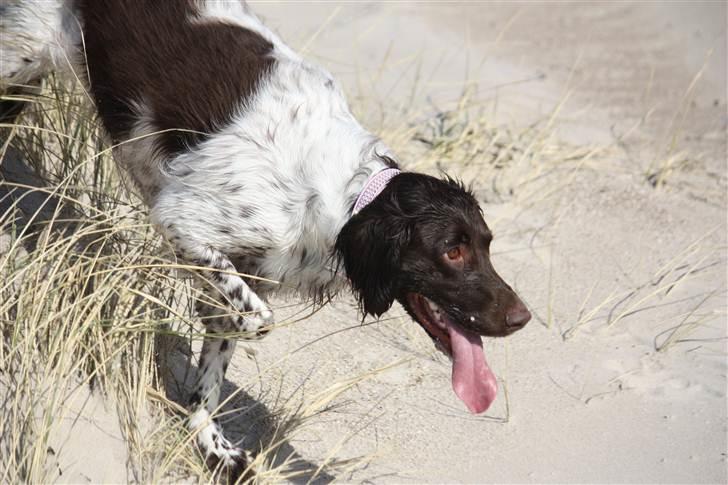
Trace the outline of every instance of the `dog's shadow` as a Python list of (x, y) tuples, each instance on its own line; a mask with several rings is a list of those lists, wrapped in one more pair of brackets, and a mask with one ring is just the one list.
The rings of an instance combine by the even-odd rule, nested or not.
[[(319, 484), (331, 483), (335, 480), (334, 476), (321, 469), (320, 465), (304, 459), (286, 439), (278, 434), (280, 421), (267, 407), (233, 382), (225, 379), (223, 383), (220, 402), (225, 403), (219, 413), (220, 417), (219, 421), (227, 438), (243, 448), (255, 454), (264, 449), (266, 454), (267, 469), (281, 468), (288, 482), (300, 484), (310, 483)], [(186, 407), (189, 394), (195, 383), (197, 369), (193, 362), (189, 339), (178, 334), (164, 333), (157, 336), (157, 360), (166, 396), (182, 407)]]

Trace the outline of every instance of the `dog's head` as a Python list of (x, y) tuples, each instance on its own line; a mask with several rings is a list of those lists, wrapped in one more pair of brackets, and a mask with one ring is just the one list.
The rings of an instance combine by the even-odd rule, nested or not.
[(453, 359), (453, 388), (472, 412), (482, 412), (490, 405), (496, 394), (496, 380), (483, 358), (481, 336), (506, 336), (523, 327), (529, 320), (531, 315), (517, 295), (497, 274), (490, 261), (490, 245), (492, 236), (476, 200), (462, 185), (450, 179), (442, 180), (422, 174), (402, 173), (393, 178), (382, 192), (368, 205), (348, 221), (338, 236), (336, 248), (363, 312), (377, 316), (386, 312), (396, 298), (443, 351)]

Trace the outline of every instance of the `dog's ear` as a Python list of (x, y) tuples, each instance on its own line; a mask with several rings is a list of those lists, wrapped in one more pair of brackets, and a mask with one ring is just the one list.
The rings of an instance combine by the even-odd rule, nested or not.
[(402, 218), (385, 213), (369, 206), (349, 220), (338, 235), (335, 248), (340, 264), (342, 264), (349, 279), (362, 311), (366, 314), (380, 316), (390, 308), (396, 296), (401, 264), (401, 255), (409, 240), (409, 231)]

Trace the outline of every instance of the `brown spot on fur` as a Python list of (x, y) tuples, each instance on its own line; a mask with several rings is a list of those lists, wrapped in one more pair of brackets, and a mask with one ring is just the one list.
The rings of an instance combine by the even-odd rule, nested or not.
[(273, 45), (256, 33), (243, 27), (204, 18), (195, 20), (198, 12), (194, 0), (80, 0), (80, 10), (83, 18), (85, 47), (92, 92), (104, 125), (116, 143), (125, 140), (138, 116), (132, 105), (141, 104), (147, 107), (155, 128), (159, 130), (178, 129), (191, 130), (197, 133), (173, 131), (160, 134), (161, 148), (168, 154), (175, 154), (204, 140), (207, 135), (230, 122), (232, 116), (255, 91), (261, 79), (276, 61), (270, 56)]

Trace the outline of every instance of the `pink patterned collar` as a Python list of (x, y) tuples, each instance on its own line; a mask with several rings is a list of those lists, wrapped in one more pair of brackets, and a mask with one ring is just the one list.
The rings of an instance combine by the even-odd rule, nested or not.
[(368, 179), (357, 199), (353, 208), (352, 215), (356, 214), (377, 197), (387, 185), (390, 180), (401, 172), (399, 169), (392, 168), (388, 168), (380, 171)]

